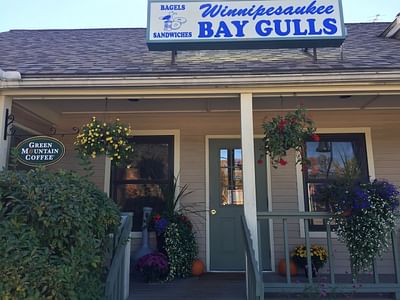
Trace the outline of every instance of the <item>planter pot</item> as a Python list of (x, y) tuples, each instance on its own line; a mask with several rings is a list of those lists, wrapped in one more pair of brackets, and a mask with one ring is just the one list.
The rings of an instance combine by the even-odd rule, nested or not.
[[(285, 259), (280, 259), (280, 260), (278, 264), (278, 271), (280, 275), (285, 276), (286, 276), (286, 264)], [(291, 276), (296, 276), (297, 274), (297, 267), (295, 263), (291, 260), (290, 261), (290, 272)]]

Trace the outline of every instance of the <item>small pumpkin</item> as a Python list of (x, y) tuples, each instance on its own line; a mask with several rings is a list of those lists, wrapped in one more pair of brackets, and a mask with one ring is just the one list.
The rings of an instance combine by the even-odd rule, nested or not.
[[(280, 259), (279, 263), (278, 264), (278, 271), (280, 275), (285, 276), (286, 274), (286, 264), (285, 259)], [(297, 267), (295, 263), (291, 260), (290, 261), (290, 272), (291, 276), (296, 276), (297, 274)]]
[(203, 274), (204, 272), (204, 263), (199, 259), (195, 259), (192, 263), (192, 275), (195, 276), (199, 276)]

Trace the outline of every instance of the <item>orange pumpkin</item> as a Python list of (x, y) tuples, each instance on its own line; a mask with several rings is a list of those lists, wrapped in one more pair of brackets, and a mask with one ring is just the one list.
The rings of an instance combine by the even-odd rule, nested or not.
[[(280, 275), (285, 276), (286, 274), (286, 264), (285, 259), (281, 259), (278, 264), (278, 271)], [(290, 272), (291, 276), (296, 276), (297, 274), (297, 267), (295, 263), (291, 260), (290, 261)]]
[(192, 275), (195, 276), (199, 276), (203, 274), (204, 272), (204, 263), (199, 259), (195, 259), (192, 264)]

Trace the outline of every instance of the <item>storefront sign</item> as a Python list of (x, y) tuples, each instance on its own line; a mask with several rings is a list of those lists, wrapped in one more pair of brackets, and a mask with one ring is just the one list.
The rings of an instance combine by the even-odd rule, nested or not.
[(346, 35), (344, 24), (341, 0), (279, 0), (257, 1), (244, 0), (230, 1), (215, 1), (189, 0), (183, 1), (149, 0), (149, 9), (147, 33), (147, 42), (150, 50), (224, 49), (281, 48), (339, 47), (343, 42)]
[(65, 147), (63, 143), (54, 138), (45, 136), (38, 136), (36, 137), (32, 137), (25, 140), (18, 144), (17, 149), (18, 156), (17, 157), (18, 161), (25, 165), (32, 166), (44, 166), (53, 164), (57, 162), (62, 159), (65, 153)]

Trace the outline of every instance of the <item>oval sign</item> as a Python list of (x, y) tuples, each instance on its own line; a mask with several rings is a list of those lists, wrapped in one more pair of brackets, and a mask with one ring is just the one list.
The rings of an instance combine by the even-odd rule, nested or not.
[(17, 158), (19, 162), (25, 165), (32, 166), (45, 166), (49, 165), (54, 164), (61, 160), (65, 154), (65, 147), (63, 143), (56, 139), (51, 137), (45, 136), (36, 136), (27, 139), (19, 143), (17, 147), (16, 147), (18, 155)]

